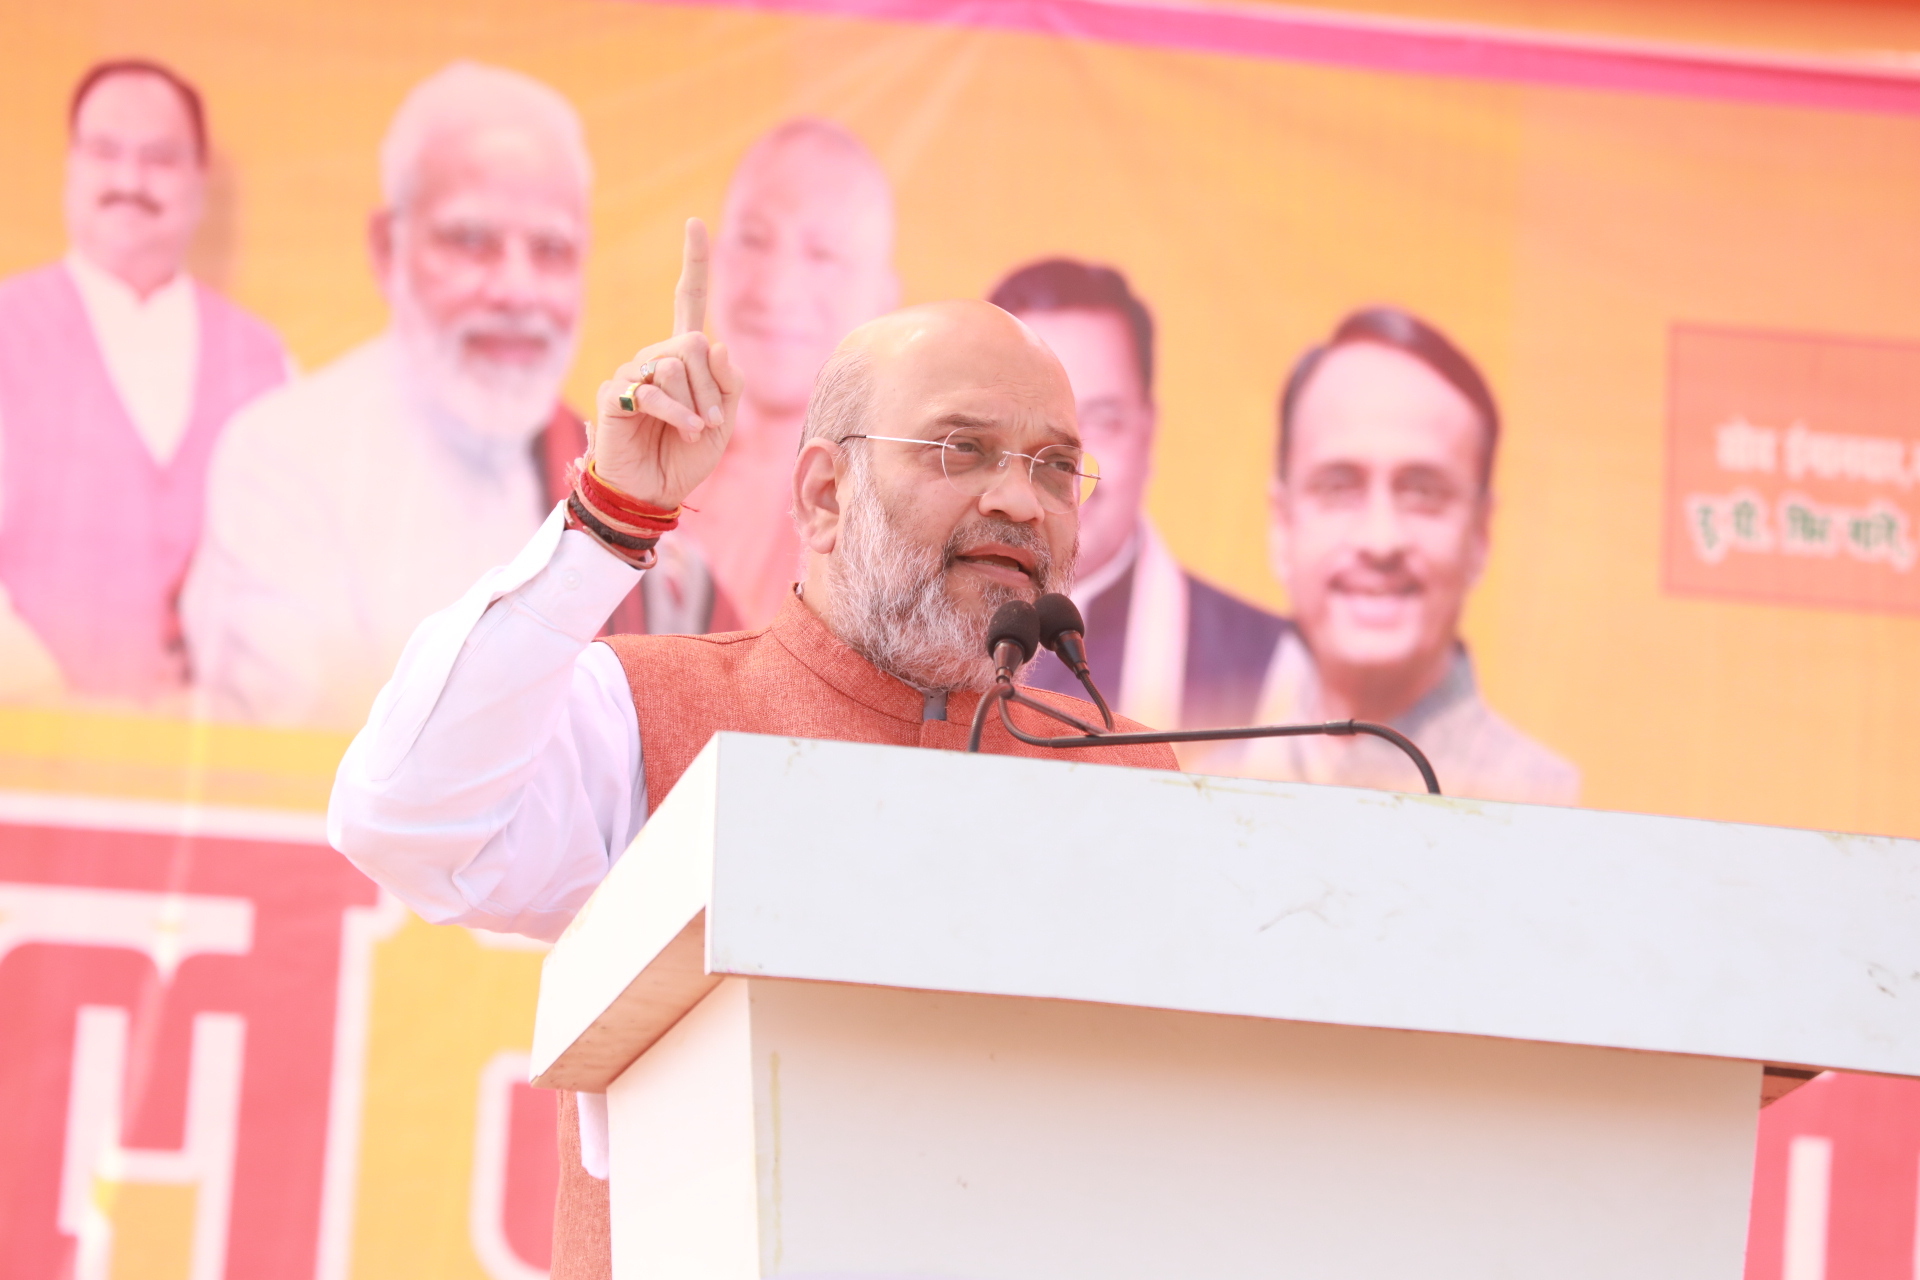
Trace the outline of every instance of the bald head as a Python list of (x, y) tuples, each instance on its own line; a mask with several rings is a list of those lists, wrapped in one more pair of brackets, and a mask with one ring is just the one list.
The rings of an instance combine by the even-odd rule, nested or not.
[(803, 118), (783, 124), (758, 141), (744, 157), (730, 184), (713, 258), (714, 328), (729, 344), (746, 377), (748, 402), (764, 415), (798, 415), (807, 403), (816, 374), (842, 335), (896, 305), (899, 288), (892, 267), (894, 213), (891, 186), (877, 161), (855, 135), (830, 122)]
[[(916, 420), (976, 419), (1006, 430), (1038, 429), (1063, 442), (1078, 442), (1072, 391), (1062, 364), (1023, 322), (994, 305), (969, 298), (908, 307), (859, 326), (840, 343), (822, 376), (822, 390), (840, 382), (842, 368), (858, 371), (865, 413), (880, 421)], [(825, 415), (809, 413), (806, 438), (822, 434)], [(898, 434), (891, 426), (881, 433)]]

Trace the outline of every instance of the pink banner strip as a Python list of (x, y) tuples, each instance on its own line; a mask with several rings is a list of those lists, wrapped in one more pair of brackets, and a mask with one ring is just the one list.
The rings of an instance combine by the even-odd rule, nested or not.
[(1895, 115), (1920, 115), (1920, 78), (1897, 70), (1769, 56), (1738, 51), (1551, 36), (1503, 29), (1420, 23), (1295, 9), (1114, 2), (1110, 0), (681, 0), (696, 6), (1015, 31), (1138, 46), (1378, 71)]

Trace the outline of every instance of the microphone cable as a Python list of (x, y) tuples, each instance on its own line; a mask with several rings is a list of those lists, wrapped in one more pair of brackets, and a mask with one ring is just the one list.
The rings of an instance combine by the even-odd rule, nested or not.
[[(1176, 731), (1112, 732), (1113, 716), (1094, 684), (1084, 654), (1084, 621), (1072, 601), (1060, 593), (1045, 593), (1033, 606), (1017, 600), (1002, 606), (990, 623), (988, 648), (997, 663), (996, 686), (982, 698), (975, 715), (967, 751), (978, 752), (988, 707), (997, 705), (1004, 726), (1012, 737), (1031, 745), (1054, 749), (1240, 740), (1301, 736), (1372, 736), (1395, 745), (1415, 765), (1429, 794), (1443, 794), (1428, 757), (1410, 738), (1389, 726), (1355, 719), (1322, 723)], [(1031, 659), (1042, 641), (1064, 661), (1090, 692), (1105, 721), (1104, 730), (1020, 692), (1011, 679), (1018, 667)], [(1018, 703), (1079, 731), (1076, 736), (1042, 737), (1022, 731), (1011, 719), (1008, 703)], [(1003, 660), (1002, 645), (1018, 650), (1020, 658), (1009, 667)]]

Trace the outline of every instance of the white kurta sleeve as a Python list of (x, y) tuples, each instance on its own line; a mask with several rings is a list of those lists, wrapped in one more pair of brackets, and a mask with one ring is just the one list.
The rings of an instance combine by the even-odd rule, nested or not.
[(556, 939), (644, 822), (646, 808), (637, 719), (624, 673), (612, 651), (592, 639), (640, 575), (583, 533), (564, 530), (564, 510), (558, 507), (512, 564), (491, 571), (455, 604), (421, 623), (339, 768), (327, 816), (332, 845), (428, 920)]

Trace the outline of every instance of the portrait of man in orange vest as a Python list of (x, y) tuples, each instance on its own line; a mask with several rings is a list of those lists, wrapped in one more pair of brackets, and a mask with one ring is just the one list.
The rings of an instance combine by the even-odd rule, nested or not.
[[(1072, 390), (1061, 364), (1021, 321), (981, 300), (914, 306), (858, 327), (835, 348), (813, 387), (787, 491), (804, 564), (770, 625), (708, 636), (594, 636), (673, 533), (683, 499), (714, 470), (737, 423), (744, 382), (727, 345), (704, 337), (706, 232), (690, 222), (674, 339), (645, 348), (602, 387), (591, 459), (571, 493), (507, 568), (485, 574), (457, 604), (422, 624), (340, 767), (329, 815), (330, 842), (429, 921), (556, 938), (707, 741), (722, 729), (953, 750), (966, 747), (971, 717), (996, 678), (984, 639), (994, 610), (1070, 582), (1087, 482)], [(561, 1173), (552, 1274), (558, 1280), (611, 1275), (604, 1094), (561, 1103)], [(1116, 745), (1082, 751), (1079, 762), (1174, 769), (1166, 746)], [(988, 718), (982, 749), (1014, 755), (1045, 755)], [(1081, 718), (1099, 714), (1085, 702), (1039, 691), (1032, 695)], [(1026, 732), (1046, 722), (1022, 707)]]

